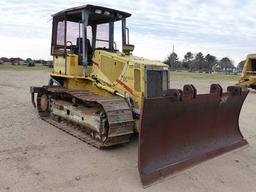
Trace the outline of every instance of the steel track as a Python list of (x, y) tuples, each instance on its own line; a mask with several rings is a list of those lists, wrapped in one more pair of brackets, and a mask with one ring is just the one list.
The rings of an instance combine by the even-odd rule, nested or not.
[[(129, 142), (134, 129), (134, 121), (132, 116), (131, 111), (128, 106), (123, 99), (116, 97), (106, 97), (97, 95), (89, 92), (83, 91), (73, 91), (65, 89), (61, 87), (53, 87), (43, 86), (39, 92), (37, 98), (37, 107), (39, 115), (41, 119), (61, 130), (96, 148), (106, 148), (110, 146), (116, 145)], [(109, 132), (113, 131), (112, 132), (112, 137), (107, 137), (103, 140), (94, 137), (93, 131), (86, 127), (82, 127), (82, 126), (51, 114), (50, 111), (42, 111), (41, 108), (40, 99), (43, 94), (47, 94), (49, 98), (50, 97), (55, 97), (64, 96), (65, 98), (70, 97), (78, 99), (80, 101), (88, 103), (93, 105), (97, 105), (102, 106), (108, 117)]]

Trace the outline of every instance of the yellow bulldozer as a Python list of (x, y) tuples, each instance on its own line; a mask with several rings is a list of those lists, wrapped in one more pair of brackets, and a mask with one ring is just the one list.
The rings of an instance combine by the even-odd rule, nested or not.
[(256, 89), (256, 54), (249, 54), (246, 59), (242, 72), (241, 77), (239, 81), (238, 85), (242, 87), (246, 87), (254, 89)]
[[(221, 86), (217, 84), (211, 84), (209, 94), (197, 94), (196, 88), (192, 85), (184, 85), (183, 89), (170, 89), (170, 80), (168, 66), (162, 63), (138, 57), (133, 55), (134, 45), (129, 43), (129, 30), (126, 25), (126, 19), (132, 15), (129, 13), (109, 8), (91, 5), (86, 5), (64, 10), (53, 15), (51, 51), (53, 58), (53, 70), (47, 85), (40, 87), (30, 86), (32, 103), (36, 107), (41, 119), (85, 142), (95, 147), (103, 149), (112, 146), (127, 143), (134, 134), (138, 134), (138, 166), (142, 184), (147, 185), (162, 177), (186, 168), (205, 160), (247, 144), (240, 131), (238, 121), (241, 107), (248, 93), (247, 89), (234, 86), (228, 87), (227, 92), (223, 91)], [(117, 48), (119, 38), (121, 46)]]

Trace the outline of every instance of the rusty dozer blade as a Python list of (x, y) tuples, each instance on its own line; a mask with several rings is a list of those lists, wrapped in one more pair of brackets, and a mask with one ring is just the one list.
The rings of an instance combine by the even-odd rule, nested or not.
[(185, 85), (183, 91), (174, 89), (167, 90), (163, 97), (153, 98), (145, 98), (143, 104), (139, 137), (139, 157), (138, 164), (142, 182), (145, 186), (160, 178), (191, 166), (242, 146), (248, 144), (241, 134), (239, 127), (239, 117), (241, 108), (249, 90), (234, 86), (227, 87), (227, 92), (223, 93), (220, 85), (216, 84), (212, 84), (210, 90), (210, 94), (197, 94), (196, 90), (193, 85)]

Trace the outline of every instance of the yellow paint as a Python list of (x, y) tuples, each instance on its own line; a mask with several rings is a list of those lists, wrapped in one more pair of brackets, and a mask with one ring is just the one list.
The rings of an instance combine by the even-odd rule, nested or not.
[(65, 58), (62, 56), (54, 56), (53, 59), (53, 72), (54, 74), (58, 74), (62, 75), (60, 74), (65, 74)]
[(167, 70), (167, 65), (162, 63), (130, 55), (126, 55), (119, 52), (115, 52), (115, 53), (102, 50), (95, 50), (93, 60), (93, 65), (89, 67), (86, 75), (83, 71), (83, 66), (78, 65), (78, 56), (74, 54), (67, 54), (66, 73), (65, 72), (65, 61), (64, 57), (54, 57), (54, 68), (53, 72), (50, 76), (57, 77), (62, 77), (64, 80), (64, 87), (71, 89), (77, 89), (90, 91), (102, 95), (113, 95), (114, 92), (127, 96), (133, 99), (136, 108), (141, 108), (141, 99), (144, 94), (145, 86), (145, 67), (155, 67)]

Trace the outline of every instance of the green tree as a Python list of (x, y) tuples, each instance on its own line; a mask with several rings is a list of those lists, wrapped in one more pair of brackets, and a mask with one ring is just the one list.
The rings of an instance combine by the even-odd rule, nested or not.
[(30, 58), (28, 58), (24, 61), (28, 64), (26, 65), (30, 67), (32, 66), (36, 66), (35, 65), (34, 61)]
[(200, 70), (204, 68), (205, 64), (205, 59), (202, 53), (200, 52), (196, 54), (195, 58), (192, 62), (191, 66), (192, 70)]
[(211, 72), (212, 71), (212, 67), (216, 64), (217, 64), (218, 61), (217, 60), (215, 56), (208, 54), (205, 56), (205, 70), (208, 70), (206, 71)]
[(1, 57), (0, 60), (2, 60), (4, 62), (10, 62), (10, 60), (6, 57)]
[(227, 57), (222, 58), (219, 62), (220, 67), (221, 65), (222, 70), (227, 71), (231, 70), (231, 69), (235, 68), (232, 61)]
[(187, 69), (190, 68), (193, 58), (193, 54), (191, 52), (187, 52), (184, 56), (184, 58), (182, 64), (183, 68)]
[(173, 53), (170, 54), (170, 55), (164, 63), (168, 65), (169, 65), (171, 70), (174, 70), (180, 67), (180, 63), (178, 57), (178, 55), (177, 54), (173, 52)]
[(247, 60), (243, 60), (239, 62), (238, 66), (237, 66), (239, 70), (243, 70), (244, 65), (246, 61)]
[(32, 63), (34, 61), (30, 58), (28, 58), (24, 61), (27, 63)]

